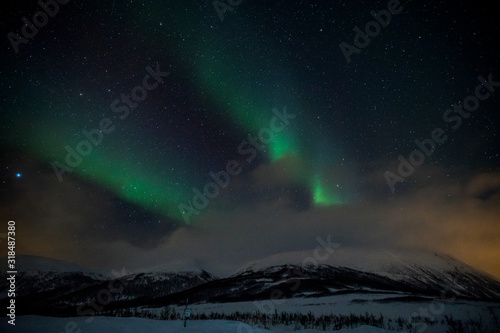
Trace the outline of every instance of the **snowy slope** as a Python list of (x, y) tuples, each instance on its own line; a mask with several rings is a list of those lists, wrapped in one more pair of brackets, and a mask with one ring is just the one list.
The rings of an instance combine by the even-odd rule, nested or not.
[[(20, 255), (16, 257), (16, 268), (18, 272), (16, 275), (16, 283), (17, 297), (30, 296), (41, 293), (46, 293), (45, 296), (63, 294), (76, 290), (98, 284), (107, 279), (106, 277), (93, 271), (74, 264), (59, 260), (27, 255)], [(4, 275), (0, 275), (0, 299), (7, 297), (7, 281), (4, 277)], [(7, 263), (6, 258), (3, 262)]]
[[(199, 321), (188, 321), (186, 329), (184, 328), (181, 321), (164, 321), (135, 318), (126, 318), (96, 317), (91, 323), (86, 323), (84, 318), (61, 318), (34, 316), (21, 316), (16, 319), (16, 326), (8, 325), (5, 319), (0, 322), (0, 331), (5, 333), (16, 332), (30, 332), (34, 333), (41, 332), (64, 332), (66, 327), (70, 327), (69, 331), (78, 333), (78, 329), (86, 333), (103, 333), (101, 332), (114, 333), (183, 333), (276, 333), (291, 332), (290, 328), (267, 330), (252, 327), (242, 323), (234, 321), (217, 320)], [(341, 330), (336, 332), (369, 333), (382, 333), (393, 332), (369, 326), (363, 326), (352, 330)], [(318, 333), (323, 331), (309, 329), (300, 331), (304, 333)]]
[[(455, 269), (470, 272), (477, 272), (479, 271), (449, 256), (425, 251), (389, 251), (377, 249), (343, 248), (337, 248), (323, 260), (314, 260), (319, 264), (341, 267), (345, 267), (357, 270), (373, 273), (390, 277), (397, 280), (405, 276), (413, 273), (416, 266), (434, 271), (447, 271)], [(305, 258), (314, 258), (314, 251), (293, 251), (274, 255), (249, 263), (243, 270), (249, 269), (258, 270), (272, 266), (276, 266), (286, 264), (301, 265), (305, 262), (306, 264), (312, 261)], [(325, 252), (321, 252), (322, 257)]]
[[(139, 298), (146, 299), (152, 299), (191, 288), (216, 278), (210, 274), (201, 270), (185, 272), (165, 272), (167, 266), (157, 267), (154, 272), (134, 273), (124, 270), (110, 270), (107, 274), (103, 275), (77, 265), (58, 260), (34, 256), (26, 256), (22, 255), (16, 258), (17, 271), (16, 278), (16, 296), (19, 302), (18, 313), (23, 314), (61, 315), (61, 313), (74, 314), (76, 305), (83, 304), (89, 299), (95, 298), (103, 290), (110, 290), (109, 285), (120, 286), (120, 292), (109, 294), (114, 302), (135, 300)], [(8, 281), (5, 275), (0, 275), (0, 304), (7, 302)], [(120, 277), (123, 278), (118, 282), (114, 281)]]
[[(334, 250), (327, 257), (324, 252), (314, 260), (314, 252), (292, 252), (271, 256), (255, 262), (230, 277), (217, 278), (202, 270), (187, 272), (169, 272), (170, 266), (158, 266), (152, 272), (132, 273), (125, 276), (122, 290), (117, 293), (112, 293), (109, 308), (124, 310), (137, 307), (156, 307), (184, 304), (188, 298), (191, 303), (222, 303), (267, 300), (275, 289), (280, 291), (280, 298), (286, 299), (301, 298), (313, 298), (353, 294), (380, 293), (413, 298), (440, 297), (444, 293), (446, 297), (457, 296), (478, 300), (498, 301), (500, 297), (500, 283), (493, 278), (449, 256), (425, 252), (394, 252), (340, 248)], [(110, 279), (73, 265), (59, 261), (35, 257), (26, 257), (23, 266), (29, 270), (18, 273), (17, 290), (20, 303), (19, 314), (73, 315), (76, 307), (95, 297), (103, 290), (109, 289)], [(3, 277), (0, 281), (0, 303), (6, 301), (7, 280)]]
[[(320, 260), (314, 259), (314, 251), (302, 251), (288, 252), (267, 257), (260, 260), (251, 262), (234, 276), (252, 272), (267, 270), (271, 267), (278, 267), (284, 265), (296, 265), (314, 270), (323, 267), (341, 267), (374, 274), (413, 286), (423, 290), (437, 291), (437, 287), (453, 291), (458, 295), (470, 297), (500, 298), (500, 282), (491, 276), (447, 255), (440, 254), (423, 251), (398, 251), (372, 250), (353, 248), (337, 248), (326, 257), (325, 251), (320, 252), (321, 256), (317, 256)], [(315, 267), (312, 263), (317, 263)]]

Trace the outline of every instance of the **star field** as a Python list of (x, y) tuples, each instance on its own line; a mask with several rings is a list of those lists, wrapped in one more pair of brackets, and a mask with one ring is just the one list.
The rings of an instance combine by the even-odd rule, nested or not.
[[(355, 44), (355, 29), (374, 19), (369, 11), (387, 9), (387, 2), (347, 1), (321, 3), (244, 1), (221, 17), (210, 1), (146, 1), (69, 2), (59, 5), (59, 11), (32, 37), (14, 47), (8, 37), (3, 38), (0, 74), (0, 138), (2, 219), (39, 219), (20, 210), (31, 206), (47, 226), (61, 235), (60, 250), (77, 240), (88, 245), (94, 238), (151, 249), (170, 242), (176, 232), (210, 233), (204, 229), (234, 223), (235, 233), (247, 230), (242, 221), (254, 213), (268, 214), (254, 219), (286, 226), (285, 216), (300, 216), (312, 227), (307, 214), (322, 212), (332, 220), (316, 230), (337, 229), (349, 215), (343, 210), (374, 211), (357, 221), (361, 224), (392, 216), (409, 200), (430, 189), (452, 201), (477, 176), (499, 174), (498, 103), (497, 91), (457, 130), (449, 129), (442, 119), (443, 112), (472, 93), (479, 75), (500, 81), (499, 56), (495, 49), (500, 35), (497, 12), (487, 3), (411, 2), (400, 1), (401, 11), (347, 63), (339, 43)], [(406, 157), (416, 148), (414, 141), (430, 137), (434, 127), (444, 127), (449, 138), (409, 177), (396, 185), (394, 194), (383, 177), (386, 170), (397, 173), (399, 155)], [(23, 16), (30, 20), (41, 7), (33, 1), (3, 3), (0, 19), (4, 37), (11, 31), (22, 36)], [(40, 248), (24, 247), (26, 252), (59, 253), (46, 244)], [(360, 232), (344, 242), (360, 243)], [(87, 255), (71, 254), (85, 262)], [(489, 190), (498, 193), (496, 182)]]

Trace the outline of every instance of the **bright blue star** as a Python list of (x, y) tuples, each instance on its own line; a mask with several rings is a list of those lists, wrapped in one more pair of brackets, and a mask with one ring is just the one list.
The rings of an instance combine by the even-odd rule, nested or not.
[(17, 173), (16, 176), (18, 178), (22, 177), (21, 176), (21, 173)]

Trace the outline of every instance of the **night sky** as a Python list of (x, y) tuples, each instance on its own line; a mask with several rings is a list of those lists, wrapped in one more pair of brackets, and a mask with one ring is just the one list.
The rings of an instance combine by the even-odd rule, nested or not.
[(130, 269), (172, 263), (181, 268), (201, 267), (218, 274), (231, 273), (246, 262), (280, 252), (315, 248), (316, 237), (328, 235), (343, 247), (424, 249), (447, 253), (500, 278), (500, 144), (499, 127), (500, 61), (498, 50), (500, 13), (486, 1), (348, 1), (218, 1), (185, 0), (181, 1), (62, 1), (48, 1), (47, 14), (36, 15), (39, 27), (31, 26), (34, 14), (44, 9), (35, 1), (2, 1), (0, 24), (2, 31), (0, 80), (0, 220), (6, 233), (8, 220), (17, 221), (16, 254), (31, 254), (65, 260), (93, 268), (108, 269), (126, 267)]

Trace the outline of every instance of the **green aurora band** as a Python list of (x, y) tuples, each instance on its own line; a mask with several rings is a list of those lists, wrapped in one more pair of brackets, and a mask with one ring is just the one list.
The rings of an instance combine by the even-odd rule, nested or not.
[[(198, 19), (188, 20), (178, 26), (167, 21), (167, 30), (178, 31), (178, 35), (164, 38), (161, 43), (176, 47), (177, 63), (184, 63), (182, 70), (187, 70), (201, 90), (206, 92), (216, 109), (221, 110), (220, 117), (229, 118), (237, 130), (243, 133), (243, 138), (250, 134), (256, 136), (261, 128), (269, 127), (273, 107), (292, 105), (291, 112), (300, 111), (301, 101), (293, 101), (295, 87), (283, 63), (270, 61), (262, 71), (257, 73), (251, 72), (253, 65), (261, 56), (260, 52), (247, 54), (242, 50), (236, 53), (222, 37), (214, 38), (213, 32), (196, 36), (192, 35), (193, 23)], [(183, 217), (177, 205), (193, 199), (192, 187), (199, 187), (204, 183), (197, 179), (180, 178), (176, 173), (167, 174), (165, 163), (141, 157), (141, 149), (131, 141), (126, 142), (115, 133), (105, 136), (103, 144), (86, 156), (80, 166), (73, 168), (71, 175), (89, 180), (105, 188), (121, 198), (167, 218), (183, 223)], [(81, 124), (86, 124), (90, 120), (82, 118), (72, 126), (53, 119), (47, 127), (41, 128), (24, 126), (29, 139), (16, 141), (12, 144), (49, 164), (58, 161), (63, 163), (67, 153), (63, 145), (76, 146), (75, 132), (81, 140)], [(298, 125), (306, 127), (306, 119), (301, 119), (276, 135), (269, 144), (266, 153), (269, 163), (276, 163), (288, 157), (297, 159), (302, 166), (308, 160), (309, 148), (306, 139), (297, 134)], [(343, 204), (339, 196), (318, 176), (303, 168), (290, 171), (291, 181), (304, 185), (309, 188), (315, 205), (326, 206)], [(279, 59), (277, 52), (251, 35), (244, 43), (251, 43), (254, 50), (266, 49), (266, 57)], [(197, 174), (194, 170), (196, 162), (178, 162), (172, 157), (172, 168), (193, 168), (192, 174)], [(133, 146), (128, 154), (133, 154), (134, 158), (118, 153), (112, 148), (119, 145)], [(164, 13), (168, 18), (183, 17), (181, 5), (178, 12), (167, 12), (158, 7), (158, 13)], [(50, 104), (47, 96), (41, 97), (29, 107), (35, 108)], [(58, 113), (65, 109), (66, 105), (52, 106)], [(193, 59), (185, 59), (181, 54), (192, 54), (195, 59), (193, 67)], [(191, 35), (190, 43), (183, 42), (183, 36)], [(137, 19), (136, 11), (129, 11), (130, 18)], [(302, 133), (314, 133), (313, 129), (307, 128)], [(228, 27), (227, 37), (235, 33)], [(147, 161), (148, 168), (141, 165), (140, 161)], [(224, 60), (219, 59), (221, 54), (225, 55)], [(151, 30), (143, 30), (147, 35)], [(297, 118), (308, 116), (300, 114)]]

